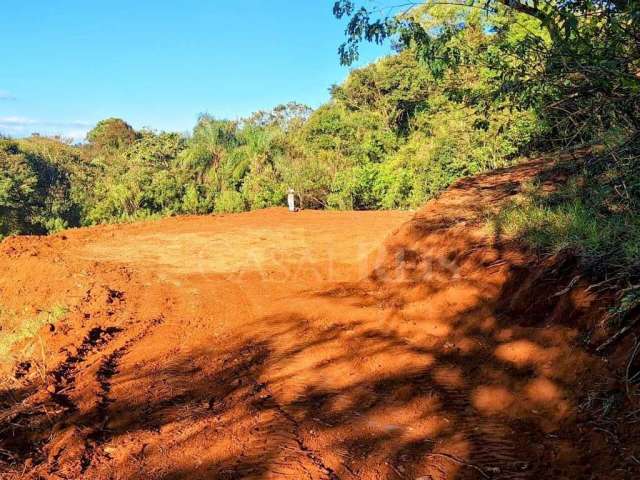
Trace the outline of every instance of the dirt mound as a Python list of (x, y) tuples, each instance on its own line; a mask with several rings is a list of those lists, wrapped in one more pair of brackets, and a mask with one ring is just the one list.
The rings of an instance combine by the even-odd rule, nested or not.
[[(613, 380), (620, 364), (592, 354), (604, 305), (575, 279), (575, 266), (569, 258), (539, 259), (516, 243), (485, 227), (484, 218), (545, 168), (539, 161), (511, 169), (462, 181), (414, 215), (400, 212), (288, 212), (278, 209), (218, 217), (187, 217), (137, 224), (75, 230), (45, 239), (11, 239), (0, 244), (0, 292), (4, 324), (13, 325), (11, 357), (0, 396), (0, 469), (7, 478), (180, 478), (443, 479), (633, 478), (640, 474), (636, 438), (615, 420), (624, 413), (624, 388)], [(16, 335), (17, 328), (37, 318), (35, 335)]]

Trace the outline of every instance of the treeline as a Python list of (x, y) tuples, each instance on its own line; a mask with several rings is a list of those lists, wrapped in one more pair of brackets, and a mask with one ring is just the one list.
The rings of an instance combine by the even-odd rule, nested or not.
[[(295, 189), (304, 208), (360, 209), (414, 208), (421, 205), (459, 177), (507, 164), (544, 131), (534, 111), (508, 102), (492, 102), (485, 98), (486, 74), (478, 69), (438, 81), (411, 49), (405, 49), (366, 67), (353, 71), (342, 85), (332, 87), (330, 101), (314, 111), (294, 102), (238, 121), (220, 120), (203, 114), (189, 136), (170, 132), (136, 131), (121, 119), (106, 119), (88, 133), (86, 144), (73, 146), (58, 139), (38, 137), (0, 140), (0, 235), (53, 232), (68, 227), (170, 215), (234, 212), (283, 204), (288, 187)], [(479, 30), (479, 41), (487, 41), (490, 35)]]

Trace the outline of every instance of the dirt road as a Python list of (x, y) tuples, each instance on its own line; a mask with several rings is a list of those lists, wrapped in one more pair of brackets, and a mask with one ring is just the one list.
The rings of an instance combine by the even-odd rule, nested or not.
[(172, 479), (447, 479), (634, 478), (640, 471), (627, 461), (634, 447), (617, 445), (584, 414), (581, 403), (594, 384), (585, 380), (609, 371), (604, 361), (590, 354), (580, 341), (581, 330), (603, 312), (581, 288), (554, 297), (571, 279), (565, 271), (542, 277), (533, 256), (484, 226), (485, 214), (518, 193), (522, 183), (540, 172), (542, 164), (536, 163), (462, 182), (414, 215), (404, 212), (288, 212), (278, 209), (217, 217), (187, 217), (135, 224), (76, 230), (45, 239), (10, 239), (0, 246), (0, 302), (4, 310), (33, 316), (62, 304), (68, 313), (40, 331), (41, 348), (25, 349), (10, 369), (14, 379), (0, 394), (0, 461), (8, 478)]

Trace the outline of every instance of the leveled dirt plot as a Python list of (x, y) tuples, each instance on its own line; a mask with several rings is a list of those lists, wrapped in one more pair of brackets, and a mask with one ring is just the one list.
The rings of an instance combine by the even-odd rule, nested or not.
[[(123, 262), (183, 275), (256, 271), (266, 272), (290, 270), (293, 265), (314, 263), (327, 275), (329, 266), (358, 266), (380, 247), (384, 238), (403, 222), (410, 218), (411, 214), (406, 212), (334, 212), (304, 211), (293, 214), (283, 209), (269, 209), (244, 214), (186, 219), (175, 219), (122, 230), (118, 229), (113, 232), (111, 238), (102, 236), (88, 243), (80, 254), (88, 259)], [(361, 273), (366, 274), (366, 267)]]
[(20, 378), (0, 395), (0, 461), (6, 471), (25, 478), (154, 479), (543, 479), (634, 478), (640, 471), (631, 460), (636, 442), (611, 443), (612, 432), (604, 419), (589, 417), (582, 403), (595, 379), (609, 376), (607, 363), (589, 353), (580, 339), (581, 327), (601, 314), (583, 288), (555, 297), (572, 279), (571, 271), (544, 276), (531, 255), (483, 228), (484, 214), (512, 196), (542, 168), (538, 163), (462, 182), (418, 213), (304, 212), (293, 215), (277, 209), (218, 218), (196, 217), (75, 231), (46, 240), (12, 240), (2, 245), (0, 292), (13, 309), (28, 301), (34, 311), (65, 296), (70, 314), (44, 335), (48, 349), (46, 382), (23, 364)]

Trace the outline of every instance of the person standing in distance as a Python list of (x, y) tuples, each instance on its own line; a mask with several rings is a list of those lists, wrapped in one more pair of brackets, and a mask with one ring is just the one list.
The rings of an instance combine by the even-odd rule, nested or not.
[(290, 212), (294, 212), (296, 211), (295, 202), (295, 193), (293, 189), (289, 187), (288, 192), (287, 199), (288, 207)]

